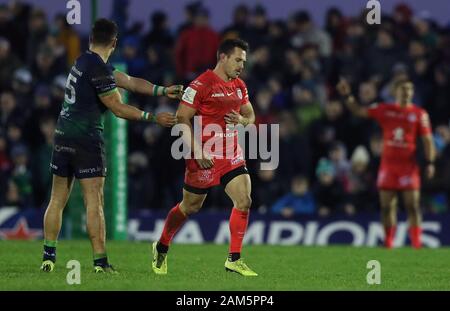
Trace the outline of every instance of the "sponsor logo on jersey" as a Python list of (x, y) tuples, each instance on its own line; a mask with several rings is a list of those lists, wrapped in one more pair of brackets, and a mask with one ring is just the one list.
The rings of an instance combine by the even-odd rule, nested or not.
[(400, 127), (396, 127), (398, 128), (394, 129), (393, 133), (393, 137), (394, 141), (401, 142), (404, 140), (404, 130)]
[(231, 161), (231, 164), (234, 165), (235, 165), (245, 160), (242, 158), (244, 157), (240, 156), (236, 158)]
[(402, 176), (399, 178), (399, 182), (401, 186), (407, 186), (411, 184), (412, 184), (412, 177), (410, 176)]
[(215, 93), (210, 96), (214, 98), (217, 97), (223, 97), (226, 95), (223, 93)]
[(430, 127), (430, 122), (428, 114), (424, 113), (421, 117), (421, 123), (422, 127)]
[(198, 180), (203, 183), (208, 183), (212, 181), (213, 176), (211, 170), (201, 170), (199, 171)]
[(410, 113), (408, 116), (408, 121), (412, 123), (416, 122), (417, 121), (417, 117), (414, 113)]
[(194, 86), (201, 86), (204, 84), (200, 82), (201, 81), (195, 80), (192, 82), (193, 87)]
[(55, 151), (58, 152), (65, 152), (75, 154), (76, 152), (77, 151), (73, 148), (65, 146), (57, 145), (55, 145), (54, 148)]
[(239, 98), (240, 99), (244, 98), (243, 97), (242, 90), (241, 89), (237, 89), (237, 95)]
[(190, 87), (187, 87), (185, 91), (182, 98), (183, 101), (192, 105), (194, 102), (195, 97), (197, 92), (196, 90)]

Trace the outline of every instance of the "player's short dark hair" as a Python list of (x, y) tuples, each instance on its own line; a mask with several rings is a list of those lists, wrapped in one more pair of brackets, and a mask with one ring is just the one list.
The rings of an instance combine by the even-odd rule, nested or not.
[(227, 39), (222, 42), (219, 47), (217, 53), (217, 59), (219, 59), (220, 55), (220, 54), (224, 53), (228, 56), (233, 53), (235, 47), (242, 49), (248, 53), (249, 51), (249, 44), (245, 41), (241, 39), (237, 38), (235, 39)]
[(96, 21), (92, 29), (91, 38), (91, 43), (98, 45), (106, 46), (112, 43), (113, 40), (117, 37), (118, 33), (118, 27), (116, 23), (107, 19), (101, 18)]

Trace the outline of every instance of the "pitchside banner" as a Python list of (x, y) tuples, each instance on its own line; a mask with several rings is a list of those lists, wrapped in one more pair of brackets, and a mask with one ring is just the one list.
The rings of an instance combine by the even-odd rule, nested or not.
[[(347, 244), (355, 246), (364, 246), (373, 247), (381, 244), (384, 235), (383, 228), (379, 221), (379, 214), (373, 214), (360, 215), (353, 217), (335, 217), (329, 218), (307, 217), (300, 217), (288, 219), (272, 215), (263, 215), (253, 212), (250, 217), (248, 228), (244, 241), (247, 244), (256, 244), (322, 246), (333, 244)], [(212, 243), (221, 244), (229, 242), (229, 231), (228, 224), (229, 212), (213, 212), (203, 211), (188, 220), (176, 235), (174, 241), (176, 243)], [(153, 241), (158, 239), (163, 228), (167, 212), (157, 212), (142, 211), (130, 213), (128, 226), (128, 234), (130, 239), (142, 241)], [(428, 247), (435, 248), (445, 245), (450, 245), (450, 214), (436, 216), (425, 216), (423, 224), (423, 244)], [(405, 215), (400, 215), (395, 241), (395, 246), (399, 247), (409, 245), (408, 228)]]
[[(287, 219), (271, 215), (262, 215), (252, 212), (244, 243), (253, 244), (291, 245), (321, 246), (333, 244), (343, 244), (373, 247), (381, 244), (383, 236), (383, 229), (380, 223), (378, 214), (369, 214), (352, 217), (336, 217), (332, 218), (302, 217)], [(229, 239), (228, 219), (230, 211), (222, 212), (210, 212), (205, 210), (189, 219), (176, 235), (175, 243), (215, 243), (219, 244), (228, 243)], [(14, 207), (0, 208), (0, 239), (37, 239), (42, 237), (42, 222), (44, 210), (29, 209), (24, 211)], [(167, 211), (155, 211), (144, 210), (140, 211), (130, 211), (128, 223), (128, 239), (139, 241), (153, 241), (158, 239), (162, 230)], [(427, 247), (435, 248), (450, 245), (450, 214), (443, 214), (438, 216), (428, 215), (424, 217), (423, 228), (423, 244)], [(405, 215), (400, 215), (395, 244), (398, 247), (409, 245), (408, 228)]]

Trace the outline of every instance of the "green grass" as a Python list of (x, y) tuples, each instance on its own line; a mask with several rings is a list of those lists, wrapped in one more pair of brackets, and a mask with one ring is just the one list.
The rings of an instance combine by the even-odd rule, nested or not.
[[(377, 248), (353, 248), (344, 246), (322, 247), (280, 246), (245, 246), (243, 254), (247, 262), (260, 276), (253, 278), (244, 278), (236, 274), (225, 272), (223, 266), (227, 251), (227, 245), (173, 245), (168, 259), (169, 274), (165, 276), (156, 276), (151, 272), (150, 261), (150, 243), (108, 242), (108, 252), (110, 260), (120, 273), (119, 275), (98, 275), (93, 273), (90, 246), (89, 241), (61, 241), (58, 246), (58, 261), (54, 273), (44, 273), (39, 271), (42, 248), (41, 242), (28, 242), (0, 241), (0, 290), (241, 290), (450, 290), (450, 249), (425, 249), (417, 251), (407, 248), (388, 250)], [(65, 265), (71, 258), (81, 262), (81, 285), (68, 285), (65, 280), (68, 270)], [(381, 285), (368, 285), (366, 281), (367, 272), (366, 263), (373, 258), (381, 262)]]

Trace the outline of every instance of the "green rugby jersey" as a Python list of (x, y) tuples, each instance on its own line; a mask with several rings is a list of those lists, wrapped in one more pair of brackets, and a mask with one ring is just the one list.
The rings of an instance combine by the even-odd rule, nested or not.
[(114, 67), (108, 63), (104, 63), (99, 55), (91, 51), (87, 51), (76, 60), (74, 65), (71, 69), (66, 82), (65, 98), (57, 123), (55, 131), (55, 138), (59, 138), (72, 141), (103, 141), (104, 118), (104, 114), (107, 108), (101, 101), (99, 97), (106, 96), (117, 90), (116, 82), (113, 73)]

